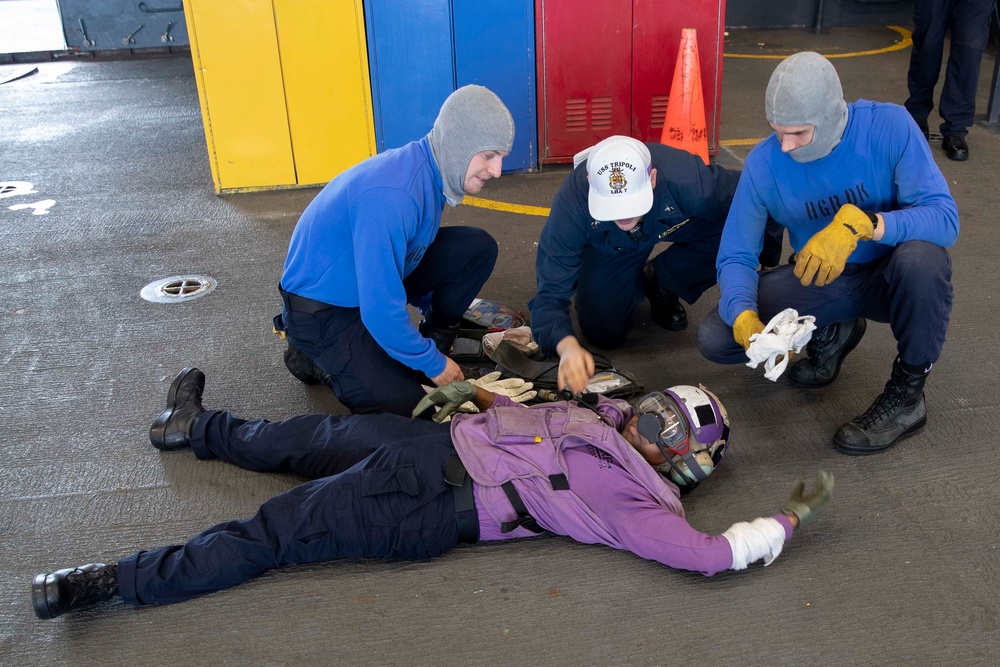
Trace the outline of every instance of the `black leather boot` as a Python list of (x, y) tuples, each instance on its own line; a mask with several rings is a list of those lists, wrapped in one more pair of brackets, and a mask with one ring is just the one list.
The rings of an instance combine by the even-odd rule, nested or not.
[(434, 316), (428, 314), (428, 318), (422, 320), (418, 326), (419, 333), (426, 338), (432, 340), (439, 351), (446, 355), (450, 354), (456, 337), (460, 327), (460, 322), (452, 325), (441, 325), (436, 321), (434, 326), (429, 323)]
[(806, 347), (807, 357), (793, 365), (790, 375), (790, 380), (794, 385), (807, 388), (819, 388), (830, 384), (835, 380), (846, 357), (858, 344), (866, 331), (866, 320), (858, 319), (832, 324), (815, 331)]
[(943, 137), (942, 148), (945, 152), (948, 158), (955, 161), (964, 161), (968, 159), (969, 155), (968, 145), (963, 135), (951, 134)]
[(852, 455), (873, 454), (887, 449), (900, 440), (915, 433), (926, 424), (926, 411), (923, 391), (927, 374), (912, 375), (902, 368), (897, 357), (893, 365), (891, 377), (883, 391), (865, 413), (840, 428), (834, 438), (834, 447), (842, 453)]
[(149, 431), (150, 442), (158, 449), (165, 451), (182, 449), (190, 446), (190, 436), (195, 421), (204, 410), (201, 401), (205, 380), (205, 374), (196, 368), (185, 368), (179, 372), (171, 384), (168, 393), (166, 409), (153, 421)]
[(90, 563), (79, 567), (64, 569), (46, 574), (39, 574), (34, 577), (32, 585), (32, 597), (35, 613), (41, 619), (50, 619), (68, 612), (78, 610), (96, 603), (109, 600), (119, 594), (117, 574), (117, 564)]
[(315, 372), (317, 369), (314, 363), (303, 353), (289, 341), (287, 341), (287, 347), (283, 355), (284, 364), (289, 372), (300, 381), (308, 385), (317, 384), (319, 380)]
[(679, 331), (685, 329), (687, 325), (686, 310), (680, 302), (679, 297), (673, 293), (661, 290), (657, 281), (651, 264), (646, 264), (643, 271), (643, 287), (645, 296), (650, 301), (652, 319), (655, 323), (664, 328), (673, 331)]
[(330, 375), (318, 367), (311, 359), (288, 340), (286, 349), (283, 356), (284, 362), (289, 372), (300, 381), (308, 385), (320, 383), (333, 390), (332, 381)]

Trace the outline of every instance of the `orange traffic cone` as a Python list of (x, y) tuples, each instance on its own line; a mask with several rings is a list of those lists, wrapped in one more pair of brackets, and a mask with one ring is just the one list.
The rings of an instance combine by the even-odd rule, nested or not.
[(709, 164), (707, 132), (697, 42), (696, 29), (688, 28), (682, 30), (681, 41), (662, 131), (660, 143), (669, 146), (682, 149), (701, 157), (705, 163)]

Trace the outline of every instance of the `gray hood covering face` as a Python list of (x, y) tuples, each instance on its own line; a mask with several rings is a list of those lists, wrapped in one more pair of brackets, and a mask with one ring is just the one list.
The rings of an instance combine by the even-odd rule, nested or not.
[(839, 144), (848, 120), (848, 112), (838, 74), (830, 61), (816, 52), (801, 52), (789, 57), (780, 63), (772, 74), (766, 91), (765, 106), (767, 120), (775, 125), (788, 126), (813, 125), (815, 129), (812, 143), (788, 152), (793, 159), (801, 163), (814, 161), (826, 156)]
[(427, 135), (434, 158), (442, 177), (446, 199), (452, 207), (460, 204), (465, 194), (463, 185), (471, 160), (477, 153), (485, 151), (511, 151), (514, 135), (514, 124), (510, 113), (498, 96), (488, 89), (478, 85), (466, 85), (453, 92), (445, 101), (431, 131)]

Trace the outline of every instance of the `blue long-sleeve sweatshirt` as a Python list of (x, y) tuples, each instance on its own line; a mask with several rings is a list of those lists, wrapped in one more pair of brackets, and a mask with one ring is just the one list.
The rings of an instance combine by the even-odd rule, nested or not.
[(345, 171), (324, 187), (301, 215), (291, 238), (280, 285), (288, 292), (336, 306), (359, 308), (362, 321), (375, 340), (392, 358), (433, 378), (444, 370), (447, 361), (430, 340), (422, 337), (412, 323), (406, 308), (407, 298), (402, 281), (416, 268), (438, 231), (445, 202), (442, 180), (426, 137), (395, 149), (385, 151)]
[(910, 240), (922, 240), (948, 248), (956, 241), (960, 225), (956, 204), (921, 132), (903, 106), (860, 100), (848, 105), (849, 117), (841, 142), (825, 158), (801, 164), (782, 151), (776, 133), (762, 141), (748, 154), (724, 230), (717, 262), (721, 317), (730, 326), (743, 310), (757, 311), (757, 267), (768, 214), (788, 230), (790, 245), (797, 253), (815, 233), (827, 226), (842, 205), (849, 202), (868, 212), (883, 214), (885, 236), (879, 241), (861, 241), (847, 260), (850, 264), (868, 262), (890, 253), (893, 247)]

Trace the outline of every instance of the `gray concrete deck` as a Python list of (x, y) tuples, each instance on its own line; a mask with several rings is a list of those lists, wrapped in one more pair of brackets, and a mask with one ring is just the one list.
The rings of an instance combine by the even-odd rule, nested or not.
[[(290, 232), (315, 190), (214, 196), (191, 63), (175, 60), (40, 64), (38, 74), (0, 86), (0, 181), (32, 182), (37, 194), (0, 199), (0, 271), (4, 292), (0, 314), (0, 663), (7, 665), (299, 665), (678, 665), (691, 664), (964, 665), (1000, 663), (998, 420), (997, 216), (1000, 209), (1000, 137), (981, 125), (971, 129), (969, 161), (955, 164), (934, 150), (963, 216), (961, 236), (953, 251), (955, 299), (948, 343), (927, 384), (928, 425), (920, 434), (878, 457), (852, 458), (835, 453), (829, 442), (837, 427), (865, 409), (888, 377), (895, 346), (887, 325), (873, 325), (833, 386), (812, 392), (765, 380), (759, 371), (713, 365), (695, 352), (693, 326), (679, 334), (661, 330), (642, 309), (628, 346), (611, 357), (649, 387), (702, 382), (723, 398), (733, 420), (734, 445), (722, 468), (686, 501), (691, 523), (709, 533), (777, 510), (795, 480), (823, 467), (837, 475), (836, 497), (820, 520), (796, 534), (775, 564), (710, 578), (674, 571), (628, 554), (559, 538), (465, 547), (435, 561), (413, 564), (342, 562), (282, 569), (239, 587), (180, 605), (138, 608), (115, 604), (45, 622), (35, 619), (28, 595), (33, 574), (178, 542), (217, 522), (251, 515), (262, 501), (297, 482), (290, 476), (255, 474), (183, 453), (160, 454), (145, 436), (176, 370), (190, 364), (207, 371), (206, 404), (245, 416), (280, 418), (309, 411), (345, 412), (324, 389), (305, 387), (286, 372), (269, 320), (278, 307), (276, 288)], [(545, 219), (463, 206), (446, 212), (445, 222), (480, 224), (500, 241), (501, 259), (483, 294), (523, 308), (534, 291), (534, 244)], [(723, 140), (764, 137), (763, 91), (776, 60), (725, 59)], [(813, 34), (797, 31), (732, 34), (726, 51), (782, 54), (804, 47), (843, 53), (891, 45), (895, 34), (881, 27)], [(860, 97), (903, 103), (908, 51), (835, 60), (849, 101)], [(566, 171), (558, 168), (489, 183), (484, 197), (546, 207)], [(217, 278), (216, 292), (185, 304), (156, 305), (139, 299), (140, 288), (154, 280), (188, 272)], [(694, 325), (716, 302), (714, 289), (688, 309)], [(984, 113), (993, 51), (984, 58), (979, 112)], [(55, 199), (46, 216), (7, 206)], [(725, 148), (719, 158), (736, 164), (750, 146)]]

